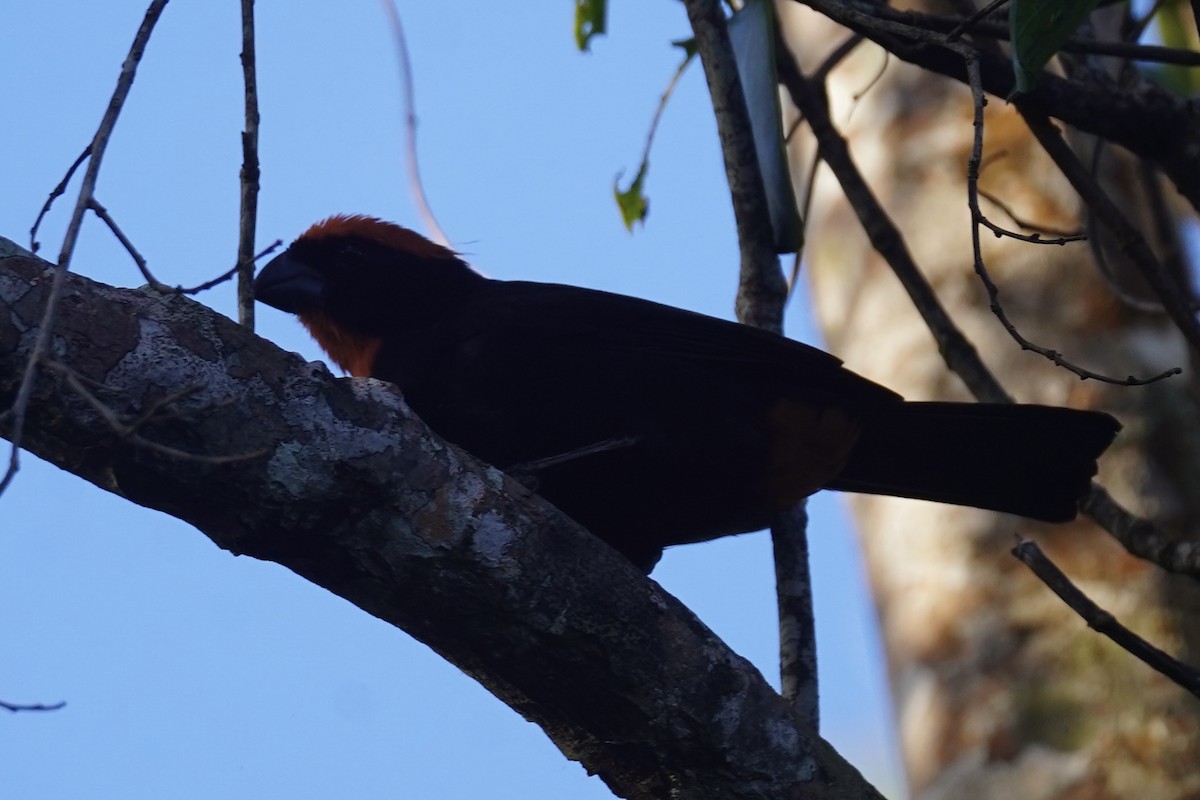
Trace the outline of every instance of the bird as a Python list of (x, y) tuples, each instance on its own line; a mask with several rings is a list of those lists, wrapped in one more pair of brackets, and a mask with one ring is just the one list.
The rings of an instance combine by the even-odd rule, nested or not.
[(472, 270), (457, 253), (399, 225), (364, 215), (335, 215), (313, 225), (260, 271), (254, 285), (257, 300), (298, 318), (336, 365), (350, 375), (394, 382), (417, 415), (438, 435), (501, 470), (523, 477), (544, 498), (649, 574), (667, 547), (765, 529), (778, 514), (820, 489), (888, 495), (988, 509), (1055, 523), (1073, 520), (1102, 454), (1121, 426), (1103, 412), (1036, 405), (912, 401), (847, 369), (831, 354), (771, 332), (629, 296), (562, 284), (490, 279)]

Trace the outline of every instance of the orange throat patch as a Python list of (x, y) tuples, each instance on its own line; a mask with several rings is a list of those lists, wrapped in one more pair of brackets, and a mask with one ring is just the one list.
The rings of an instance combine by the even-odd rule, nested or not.
[(318, 312), (308, 312), (300, 315), (300, 319), (313, 337), (326, 352), (334, 363), (345, 372), (356, 377), (371, 377), (375, 360), (382, 343), (381, 337), (348, 331), (335, 323), (325, 314)]

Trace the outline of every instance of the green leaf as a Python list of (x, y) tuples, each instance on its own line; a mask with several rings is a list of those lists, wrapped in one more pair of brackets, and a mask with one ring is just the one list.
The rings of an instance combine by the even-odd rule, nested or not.
[[(1197, 50), (1197, 29), (1188, 3), (1177, 0), (1160, 5), (1155, 20), (1156, 26), (1163, 45), (1179, 49)], [(1160, 83), (1173, 92), (1182, 96), (1189, 97), (1200, 91), (1200, 69), (1172, 64), (1162, 64), (1152, 67), (1147, 67), (1147, 71)]]
[(674, 40), (670, 42), (671, 45), (684, 51), (685, 57), (685, 61), (690, 59), (696, 55), (697, 51), (696, 41), (694, 37), (690, 37), (685, 39)]
[(1099, 0), (1012, 0), (1010, 12), (1010, 23), (1016, 84), (1014, 95), (1029, 91), (1035, 85), (1037, 76), (1049, 59), (1058, 52), (1063, 44), (1075, 31), (1097, 5)]
[(590, 45), (590, 41), (594, 36), (605, 34), (606, 30), (606, 0), (576, 0), (575, 7), (575, 14), (574, 33), (577, 46), (581, 52), (588, 52)]
[(625, 225), (628, 231), (632, 232), (635, 223), (644, 223), (645, 219), (648, 214), (649, 199), (643, 194), (643, 187), (648, 168), (648, 159), (643, 159), (636, 175), (628, 189), (622, 191), (619, 186), (621, 174), (614, 181), (614, 195)]

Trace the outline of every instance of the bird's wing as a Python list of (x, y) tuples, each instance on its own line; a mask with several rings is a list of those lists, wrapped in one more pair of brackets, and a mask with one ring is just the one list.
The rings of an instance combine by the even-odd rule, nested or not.
[(454, 332), (459, 348), (494, 351), (537, 338), (540, 347), (560, 349), (566, 354), (582, 348), (600, 358), (651, 365), (659, 360), (675, 369), (688, 364), (698, 369), (714, 368), (741, 379), (770, 382), (797, 399), (828, 397), (843, 405), (875, 404), (900, 400), (897, 394), (845, 369), (837, 357), (797, 341), (743, 325), (636, 298), (566, 285), (510, 281), (490, 281), (456, 317)]

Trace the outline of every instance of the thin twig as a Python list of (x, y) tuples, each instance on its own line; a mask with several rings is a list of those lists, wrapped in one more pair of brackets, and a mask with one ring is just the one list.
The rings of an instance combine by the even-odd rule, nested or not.
[[(900, 233), (868, 186), (852, 160), (845, 140), (832, 125), (824, 92), (806, 83), (790, 53), (779, 47), (779, 75), (793, 102), (808, 121), (822, 155), (840, 185), (873, 247), (887, 262), (899, 279), (928, 326), (949, 369), (957, 374), (976, 399), (986, 402), (1012, 402), (1011, 398), (946, 312), (913, 261)], [(1134, 515), (1115, 502), (1102, 487), (1093, 483), (1091, 492), (1081, 505), (1083, 511), (1125, 546), (1129, 552), (1173, 572), (1200, 578), (1200, 547), (1167, 541), (1152, 523)]]
[(846, 121), (848, 122), (864, 97), (882, 80), (890, 63), (891, 53), (885, 49), (882, 52), (882, 59), (878, 69), (874, 76), (868, 81), (866, 85), (853, 93), (850, 98), (851, 102), (846, 117)]
[[(1166, 313), (1161, 303), (1151, 299), (1136, 296), (1126, 289), (1117, 271), (1110, 262), (1101, 225), (1094, 214), (1088, 213), (1086, 219), (1087, 231), (1089, 238), (1089, 246), (1099, 274), (1106, 282), (1110, 290), (1119, 301), (1135, 311), (1162, 315)], [(1105, 139), (1095, 138), (1089, 168), (1093, 176), (1099, 174), (1102, 158), (1106, 148)], [(1140, 159), (1144, 164), (1147, 160), (1144, 157)]]
[(52, 704), (16, 704), (0, 701), (0, 709), (15, 713), (20, 712), (44, 712), (60, 710), (66, 706), (66, 701), (62, 701)]
[(399, 61), (400, 76), (404, 94), (406, 143), (405, 151), (411, 190), (429, 237), (445, 247), (450, 248), (450, 241), (440, 226), (430, 206), (420, 175), (416, 141), (417, 119), (415, 108), (415, 94), (412, 77), (412, 70), (402, 22), (394, 0), (381, 0), (391, 27)]
[(132, 84), (151, 34), (168, 0), (152, 0), (147, 10), (124, 63), (111, 99), (91, 144), (91, 155), (81, 185), (75, 208), (67, 228), (41, 324), (10, 413), (12, 424), (10, 439), (11, 445), (9, 464), (0, 482), (0, 496), (4, 493), (19, 469), (19, 450), (28, 405), (40, 362), (48, 351), (57, 316), (59, 303), (84, 215), (90, 206), (106, 148)]
[[(808, 167), (807, 176), (803, 183), (804, 189), (803, 196), (800, 200), (800, 217), (802, 224), (806, 228), (811, 217), (810, 213), (815, 193), (815, 185), (819, 168), (821, 163), (821, 155), (819, 149), (814, 148)], [(803, 261), (801, 252), (796, 252), (788, 279), (789, 301), (794, 294), (798, 284)], [(799, 115), (792, 130), (793, 133), (804, 120), (803, 115)], [(807, 233), (806, 229), (803, 233)]]
[(1012, 550), (1014, 556), (1028, 566), (1035, 575), (1086, 622), (1089, 627), (1106, 636), (1122, 648), (1195, 696), (1200, 697), (1200, 671), (1155, 647), (1117, 621), (1113, 615), (1100, 607), (1073, 584), (1061, 570), (1047, 558), (1035, 542), (1022, 539)]
[(853, 33), (831, 51), (813, 73), (810, 78), (813, 82), (823, 84), (827, 81), (829, 74), (863, 42), (865, 38), (862, 34)]
[[(984, 261), (980, 233), (981, 225), (997, 230), (987, 222), (979, 207), (978, 183), (982, 158), (985, 99), (977, 56), (971, 50), (965, 56), (973, 103), (973, 143), (967, 167), (968, 204), (972, 218), (971, 231), (974, 268), (986, 291), (990, 309), (1013, 340), (1024, 350), (1037, 353), (1053, 363), (1075, 374), (1082, 380), (1090, 379), (1117, 385), (1134, 386), (1152, 383), (1181, 373), (1183, 369), (1176, 367), (1146, 379), (1131, 377), (1123, 379), (1115, 378), (1081, 367), (1066, 359), (1057, 351), (1034, 343), (1022, 334), (1008, 316), (1000, 301), (1000, 290), (991, 278)], [(1014, 234), (1014, 238), (1027, 240), (1031, 238)]]
[(949, 41), (954, 41), (961, 37), (963, 33), (969, 30), (973, 32), (975, 27), (994, 11), (1006, 4), (1010, 0), (993, 0), (965, 19), (946, 34)]
[[(242, 268), (242, 264), (235, 264), (215, 278), (188, 289), (177, 287), (165, 289), (168, 294), (183, 294), (190, 295), (199, 294), (225, 282), (239, 273)], [(251, 263), (253, 264), (274, 252), (283, 245), (283, 239), (277, 239), (252, 256)]]
[(899, 280), (929, 328), (948, 367), (959, 376), (977, 398), (989, 402), (1011, 402), (1012, 398), (978, 356), (978, 352), (954, 323), (914, 261), (900, 232), (868, 185), (852, 159), (846, 141), (834, 127), (830, 116), (824, 88), (810, 82), (799, 70), (792, 54), (781, 47), (777, 49), (779, 76), (792, 101), (808, 121), (822, 158), (833, 172), (874, 249), (883, 257)]
[(1090, 214), (1087, 223), (1090, 249), (1097, 268), (1097, 272), (1105, 281), (1109, 289), (1118, 300), (1128, 307), (1138, 312), (1161, 315), (1166, 314), (1162, 304), (1152, 299), (1136, 296), (1124, 287), (1115, 270), (1109, 262), (1107, 251), (1103, 244), (1103, 237), (1097, 233), (1099, 224)]
[[(739, 286), (736, 305), (739, 322), (781, 333), (788, 288), (776, 252), (765, 186), (755, 146), (750, 117), (722, 7), (716, 0), (684, 0), (713, 105), (737, 229), (740, 258)], [(772, 523), (772, 538), (776, 553), (777, 591), (781, 633), (780, 646), (781, 684), (790, 695), (785, 695), (800, 716), (817, 729), (819, 725), (815, 631), (807, 556), (806, 517), (801, 507), (791, 514), (779, 515)]]
[[(1188, 49), (1123, 42), (1112, 42), (1070, 37), (1059, 46), (1060, 51), (1091, 55), (1109, 56), (1138, 61), (1193, 67), (1200, 66), (1200, 53)], [(942, 41), (947, 44), (956, 43), (961, 35), (960, 29), (966, 24), (965, 20), (913, 11), (902, 11), (880, 4), (854, 4), (855, 11), (865, 12), (870, 8), (870, 15), (877, 19), (898, 22), (918, 30), (945, 35)], [(1007, 23), (982, 21), (971, 23), (971, 34), (1005, 42), (1011, 38), (1011, 29)]]
[[(1032, 233), (1028, 236), (1023, 236), (997, 226), (980, 213), (978, 219), (998, 236), (1003, 235), (1020, 240), (1038, 244), (1054, 244), (1059, 245), (1088, 239), (1087, 232), (1080, 230), (1065, 230), (1028, 220), (1018, 215), (1012, 207), (998, 197), (978, 186), (978, 180), (989, 165), (1009, 156), (1006, 150), (1001, 150), (985, 156), (980, 153), (974, 155), (978, 158), (977, 178), (973, 190), (1003, 211), (1021, 229)], [(977, 136), (974, 148), (982, 149), (981, 137)], [(984, 97), (981, 92), (973, 95), (973, 99)], [(967, 189), (971, 190), (970, 182)]]
[[(809, 80), (822, 85), (826, 83), (830, 74), (865, 38), (860, 34), (854, 33), (844, 41), (827, 56), (812, 74)], [(849, 117), (859, 100), (877, 84), (887, 66), (889, 53), (883, 50), (883, 62), (879, 70), (863, 89), (853, 94)], [(805, 120), (801, 113), (789, 126), (784, 138), (785, 142), (790, 142), (793, 136)], [(809, 202), (805, 201), (800, 219), (807, 220)], [(818, 157), (813, 166), (814, 171), (819, 163)], [(809, 185), (809, 200), (811, 200), (811, 181)]]
[(37, 232), (44, 218), (50, 210), (55, 200), (60, 196), (64, 194), (69, 183), (74, 174), (82, 163), (92, 153), (92, 146), (90, 142), (68, 169), (61, 181), (53, 188), (31, 227), (30, 232), (30, 251), (36, 254), (40, 248), (40, 244), (37, 240)]
[[(121, 428), (118, 432), (125, 436), (137, 432), (141, 427), (154, 420), (164, 421), (170, 419), (176, 419), (192, 415), (195, 411), (166, 411), (165, 409), (194, 395), (204, 387), (198, 384), (193, 384), (159, 398), (152, 402), (138, 414), (136, 418)], [(73, 373), (77, 379), (81, 377), (77, 373)]]
[(642, 163), (648, 162), (654, 138), (667, 105), (678, 83), (692, 60), (691, 55), (687, 55), (676, 69), (660, 97), (654, 113), (651, 122), (646, 138), (642, 156)]
[(244, 83), (244, 109), (245, 127), (241, 135), (243, 160), (240, 172), (240, 206), (237, 257), (237, 301), (239, 322), (250, 329), (254, 329), (254, 262), (253, 258), (257, 216), (257, 200), (260, 182), (260, 166), (258, 157), (259, 119), (255, 49), (254, 0), (241, 0), (242, 29), (242, 46), (241, 59)]
[[(1030, 236), (1022, 236), (1006, 230), (1001, 231), (985, 217), (981, 217), (981, 221), (999, 235), (1002, 231), (1004, 235), (1038, 244), (1055, 244), (1059, 245), (1088, 240), (1086, 232), (1062, 229), (1025, 219), (1021, 216), (1007, 203), (981, 187), (977, 187), (978, 194), (996, 206), (1023, 230), (1033, 232)], [(980, 164), (980, 173), (982, 174), (984, 164)]]
[(173, 458), (203, 464), (220, 465), (258, 459), (270, 454), (268, 449), (244, 454), (212, 456), (194, 454), (147, 439), (137, 432), (143, 425), (152, 420), (162, 408), (193, 394), (202, 387), (196, 386), (188, 387), (153, 403), (132, 422), (127, 423), (89, 389), (79, 375), (71, 368), (59, 362), (43, 358), (42, 367), (60, 375), (72, 391), (87, 402), (117, 436), (135, 446)]
[(1165, 270), (1141, 234), (1128, 220), (1063, 139), (1059, 130), (1043, 115), (1028, 110), (1022, 100), (1018, 98), (1013, 102), (1034, 135), (1091, 211), (1110, 232), (1117, 247), (1137, 268), (1162, 303), (1165, 310), (1195, 352), (1200, 353), (1200, 325), (1175, 278)]
[(642, 441), (642, 436), (622, 436), (607, 439), (551, 456), (503, 466), (505, 473), (534, 473), (545, 470), (551, 467), (599, 454), (630, 447)]
[(1013, 218), (1019, 227), (1034, 231), (1033, 233), (1025, 234), (1014, 231), (993, 222), (980, 211), (976, 222), (992, 231), (997, 238), (1004, 237), (1030, 244), (1061, 246), (1071, 243), (1087, 241), (1088, 237), (1086, 233), (1065, 233), (1047, 238), (1037, 225), (1027, 223), (1016, 217), (1008, 206), (992, 195), (977, 189), (977, 194), (1000, 206), (1003, 211)]
[(144, 278), (154, 289), (161, 291), (169, 291), (170, 287), (160, 282), (150, 271), (147, 263), (130, 240), (119, 227), (106, 208), (93, 198), (87, 205), (106, 225), (130, 255)]
[[(1031, 111), (1052, 116), (1085, 132), (1101, 136), (1155, 162), (1193, 206), (1200, 209), (1200, 162), (1195, 157), (1198, 141), (1196, 119), (1200, 117), (1200, 104), (1182, 99), (1144, 79), (1132, 87), (1123, 87), (1114, 79), (1102, 75), (1089, 82), (1072, 81), (1043, 70), (1034, 87), (1021, 100)], [(879, 4), (850, 3), (839, 0), (798, 0), (851, 30), (860, 32), (901, 59), (935, 73), (966, 83), (963, 53), (971, 47), (964, 42), (947, 42), (944, 35), (894, 20), (908, 18)], [(986, 50), (980, 54), (985, 89), (991, 94), (1005, 99), (1015, 91), (1015, 80), (1010, 57)]]
[(104, 206), (93, 198), (88, 206), (106, 225), (131, 256), (150, 288), (164, 294), (172, 294), (195, 295), (208, 290), (242, 273), (246, 263), (252, 265), (282, 246), (282, 240), (277, 240), (257, 254), (251, 253), (246, 262), (241, 262), (215, 278), (190, 288), (171, 286), (160, 281), (149, 268), (147, 263), (127, 236), (123, 232)]
[[(645, 175), (648, 168), (650, 154), (657, 130), (669, 101), (679, 81), (691, 62), (693, 53), (689, 52), (673, 73), (666, 87), (660, 96), (647, 133), (639, 166), (634, 182), (635, 184)], [(623, 173), (619, 173), (614, 180), (614, 186), (619, 181)]]
[[(208, 290), (232, 278), (239, 273), (243, 265), (239, 263), (224, 273), (210, 280), (190, 288), (175, 287), (168, 292), (186, 295), (195, 295)], [(278, 239), (258, 253), (252, 256), (251, 263), (255, 263), (276, 250), (284, 243)]]
[[(810, 80), (821, 85), (825, 85), (832, 70), (846, 58), (865, 38), (856, 33), (846, 39), (827, 56), (813, 73)], [(801, 224), (806, 227), (809, 219), (818, 171), (821, 161), (819, 150), (814, 150), (808, 171), (806, 180), (802, 183), (804, 192), (799, 204), (800, 208), (799, 213)], [(875, 86), (882, 77), (888, 63), (888, 54), (883, 50), (883, 61), (878, 71), (863, 89), (853, 94), (847, 118), (852, 115), (862, 97)], [(788, 277), (788, 300), (794, 295), (803, 262), (802, 253), (798, 251), (795, 255)], [(804, 122), (804, 115), (799, 113), (785, 134), (785, 143), (790, 142), (793, 135)], [(777, 47), (784, 47), (784, 39), (780, 37)]]
[[(1174, 276), (1181, 289), (1187, 292), (1187, 304), (1194, 309), (1198, 308), (1195, 288), (1187, 279), (1190, 267), (1182, 251), (1181, 234), (1177, 219), (1168, 204), (1160, 173), (1149, 159), (1138, 158), (1138, 174), (1147, 199), (1148, 212), (1153, 223), (1152, 229), (1167, 272)], [(1160, 304), (1157, 310), (1161, 313), (1162, 309)]]

